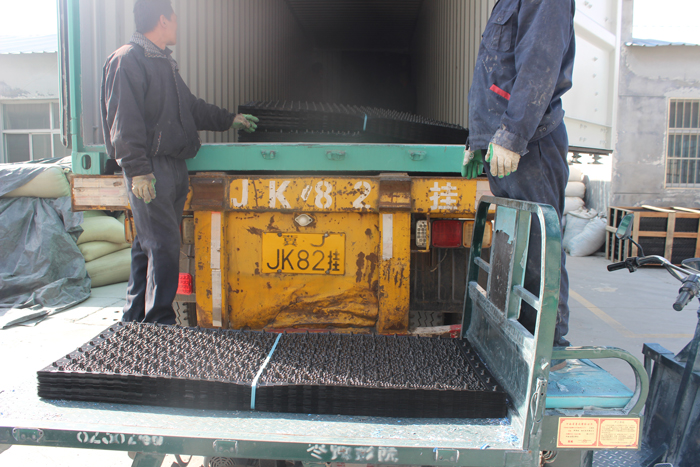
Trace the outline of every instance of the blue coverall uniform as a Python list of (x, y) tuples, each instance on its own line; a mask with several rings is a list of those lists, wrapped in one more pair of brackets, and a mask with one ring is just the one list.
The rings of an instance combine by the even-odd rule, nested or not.
[[(468, 148), (485, 152), (490, 142), (522, 155), (516, 172), (502, 178), (491, 176), (489, 164), (485, 164), (491, 190), (495, 196), (547, 204), (555, 208), (561, 221), (569, 172), (567, 161), (568, 142), (561, 99), (562, 95), (571, 88), (575, 46), (573, 23), (575, 8), (574, 0), (499, 0), (495, 6), (484, 32), (478, 55), (472, 84), (469, 94), (469, 131)], [(540, 270), (540, 227), (535, 217), (533, 224), (524, 286), (537, 296), (539, 292)], [(566, 254), (562, 251), (560, 297), (554, 343), (559, 346), (570, 345), (564, 337), (568, 332), (569, 311), (568, 304), (568, 277), (565, 266)], [(534, 309), (523, 302), (520, 322), (533, 333), (535, 321)]]
[[(123, 320), (175, 324), (176, 318), (172, 305), (178, 286), (180, 245), (180, 224), (189, 187), (186, 159), (194, 157), (201, 146), (198, 130), (225, 131), (230, 129), (236, 115), (193, 96), (179, 74), (177, 65), (169, 49), (162, 50), (141, 34), (135, 33), (130, 43), (117, 50), (108, 58), (104, 67), (101, 94), (101, 108), (104, 137), (108, 154), (117, 161), (122, 168), (137, 233), (133, 243), (131, 269)], [(149, 203), (136, 197), (131, 189), (133, 177), (153, 173), (156, 180), (156, 198)]]

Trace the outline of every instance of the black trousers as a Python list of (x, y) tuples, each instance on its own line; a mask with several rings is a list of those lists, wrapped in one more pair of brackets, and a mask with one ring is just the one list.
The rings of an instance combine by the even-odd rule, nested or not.
[[(565, 199), (565, 189), (568, 182), (569, 170), (567, 161), (568, 147), (568, 138), (565, 124), (561, 123), (552, 133), (528, 145), (528, 152), (520, 160), (517, 171), (503, 178), (493, 177), (490, 172), (489, 163), (484, 163), (492, 192), (495, 196), (552, 205), (555, 209), (561, 222)], [(540, 280), (541, 231), (538, 218), (533, 217), (524, 287), (538, 297)], [(567, 346), (571, 344), (563, 337), (568, 333), (569, 311), (568, 303), (569, 283), (566, 267), (566, 254), (562, 248), (560, 295), (554, 341), (554, 346)], [(533, 308), (522, 302), (520, 321), (530, 332), (534, 332), (536, 321), (536, 314)]]
[(175, 325), (176, 319), (172, 304), (178, 289), (180, 244), (180, 227), (183, 211), (189, 188), (188, 170), (185, 161), (163, 156), (152, 158), (153, 173), (156, 179), (156, 198), (147, 204), (141, 199), (136, 198), (131, 189), (131, 179), (124, 175), (137, 233), (132, 246), (132, 256), (131, 271), (122, 321), (140, 321)]

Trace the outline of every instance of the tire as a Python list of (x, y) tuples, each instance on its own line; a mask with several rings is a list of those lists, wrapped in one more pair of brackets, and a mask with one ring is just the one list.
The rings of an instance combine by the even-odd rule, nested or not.
[(409, 329), (414, 329), (420, 327), (431, 327), (440, 326), (444, 325), (445, 320), (444, 318), (444, 314), (440, 312), (425, 312), (411, 311), (409, 314)]
[(188, 327), (192, 327), (197, 326), (196, 305), (195, 303), (181, 302), (174, 302), (173, 306), (176, 316), (176, 322), (179, 326)]

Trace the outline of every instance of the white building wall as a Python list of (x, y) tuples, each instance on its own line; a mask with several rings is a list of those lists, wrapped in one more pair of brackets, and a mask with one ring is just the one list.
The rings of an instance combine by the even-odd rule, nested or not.
[(30, 53), (28, 54), (0, 54), (0, 100), (25, 99), (58, 99), (59, 95), (58, 70), (57, 53)]
[[(695, 208), (700, 207), (700, 185), (696, 188), (679, 188), (666, 186), (666, 160), (668, 119), (670, 99), (700, 99), (700, 46), (673, 46), (645, 47), (632, 45), (622, 47), (620, 58), (619, 109), (617, 117), (617, 140), (612, 171), (612, 189), (611, 206), (638, 206), (645, 204), (666, 207), (677, 206)], [(627, 42), (632, 40), (633, 0), (624, 0), (623, 39)]]

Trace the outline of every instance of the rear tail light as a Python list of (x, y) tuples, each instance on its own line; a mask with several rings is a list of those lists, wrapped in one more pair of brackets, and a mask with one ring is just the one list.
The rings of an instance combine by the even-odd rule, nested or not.
[(462, 222), (457, 220), (441, 220), (437, 221), (433, 221), (431, 228), (431, 238), (433, 247), (444, 248), (454, 248), (462, 246), (463, 231), (462, 230)]
[[(466, 248), (471, 248), (473, 235), (474, 221), (465, 221), (463, 228), (463, 246)], [(485, 227), (483, 239), (482, 244), (482, 248), (490, 248), (492, 241), (492, 223), (489, 221), (487, 221)]]
[(417, 220), (416, 223), (416, 227), (415, 242), (417, 247), (425, 249), (428, 245), (428, 220)]
[(177, 294), (185, 295), (189, 295), (193, 293), (193, 279), (191, 274), (187, 273), (179, 273), (179, 281), (178, 285)]

